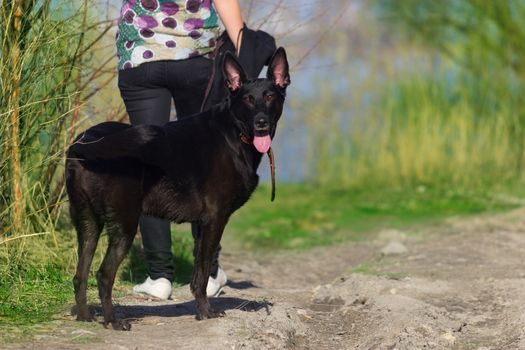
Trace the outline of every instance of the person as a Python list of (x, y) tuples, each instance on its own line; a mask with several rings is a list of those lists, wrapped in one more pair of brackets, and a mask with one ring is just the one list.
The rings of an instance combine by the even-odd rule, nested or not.
[[(178, 120), (199, 112), (211, 74), (213, 62), (209, 57), (214, 50), (220, 31), (219, 18), (237, 51), (242, 39), (241, 30), (243, 21), (238, 0), (212, 0), (192, 0), (124, 0), (120, 14), (116, 40), (118, 63), (118, 86), (132, 125), (146, 124), (163, 125), (169, 121), (172, 99)], [(150, 295), (162, 299), (167, 299), (171, 296), (174, 271), (169, 221), (142, 215), (139, 224), (149, 275), (144, 283), (134, 286), (134, 292)], [(215, 255), (207, 290), (208, 296), (217, 296), (227, 280), (225, 272), (221, 269), (218, 262), (220, 246)], [(192, 234), (196, 240), (199, 235), (197, 226), (192, 224)]]

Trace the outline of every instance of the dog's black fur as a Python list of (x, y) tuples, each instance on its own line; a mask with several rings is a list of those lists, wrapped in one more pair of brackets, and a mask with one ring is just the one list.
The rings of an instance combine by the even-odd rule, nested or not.
[(139, 215), (144, 214), (165, 218), (178, 223), (189, 222), (197, 224), (200, 232), (196, 241), (195, 265), (190, 286), (196, 300), (197, 319), (214, 318), (225, 314), (211, 309), (206, 296), (206, 288), (214, 253), (218, 246), (225, 226), (231, 214), (247, 201), (259, 182), (256, 171), (262, 156), (253, 145), (241, 142), (241, 134), (251, 140), (256, 135), (274, 135), (276, 126), (282, 112), (286, 86), (290, 83), (285, 49), (279, 48), (270, 61), (267, 78), (248, 81), (240, 65), (231, 53), (224, 56), (223, 71), (230, 94), (227, 100), (207, 111), (177, 122), (171, 122), (162, 127), (147, 125), (134, 126), (113, 122), (99, 124), (79, 135), (68, 151), (66, 165), (66, 181), (70, 204), (70, 214), (77, 231), (79, 258), (74, 283), (78, 320), (89, 321), (93, 318), (87, 307), (86, 293), (88, 273), (101, 231), (106, 226), (109, 246), (97, 275), (98, 288), (101, 301), (105, 325), (111, 324), (114, 329), (130, 330), (129, 322), (115, 319), (112, 302), (112, 289), (117, 269), (129, 250), (137, 230)]

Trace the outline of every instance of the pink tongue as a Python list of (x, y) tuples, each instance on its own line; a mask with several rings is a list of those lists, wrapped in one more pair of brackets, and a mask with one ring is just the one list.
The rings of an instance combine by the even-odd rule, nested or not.
[(271, 143), (271, 137), (268, 135), (262, 137), (258, 136), (254, 136), (254, 138), (253, 143), (255, 147), (259, 152), (264, 154), (265, 153), (269, 150)]

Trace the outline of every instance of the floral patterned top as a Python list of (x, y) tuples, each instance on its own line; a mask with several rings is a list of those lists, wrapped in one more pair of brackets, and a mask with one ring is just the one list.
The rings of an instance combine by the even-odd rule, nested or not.
[(135, 67), (144, 62), (163, 60), (179, 60), (210, 53), (214, 49), (216, 40), (220, 32), (216, 11), (211, 4), (212, 0), (123, 0), (116, 41), (117, 47), (118, 69), (127, 69)]

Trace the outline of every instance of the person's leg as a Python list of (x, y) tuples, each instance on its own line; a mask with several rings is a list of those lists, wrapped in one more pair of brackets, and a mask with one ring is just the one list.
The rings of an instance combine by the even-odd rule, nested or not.
[(200, 112), (201, 104), (202, 104), (207, 86), (212, 73), (213, 61), (202, 56), (180, 61), (168, 62), (168, 66), (177, 64), (177, 69), (168, 69), (168, 77), (177, 115), (177, 119), (182, 119)]
[[(175, 105), (177, 115), (177, 119), (183, 119), (199, 112), (204, 98), (206, 88), (211, 76), (213, 61), (203, 57), (198, 57), (170, 64), (177, 65), (176, 69), (169, 69), (170, 74), (168, 78), (171, 83), (170, 86)], [(212, 278), (216, 278), (218, 273), (219, 265), (218, 261), (221, 248), (219, 245), (214, 257), (210, 274)], [(200, 239), (197, 224), (192, 224), (192, 234), (195, 242)]]
[[(153, 62), (144, 64), (132, 69), (119, 71), (119, 88), (132, 125), (145, 124), (162, 125), (169, 121), (172, 96), (169, 90), (158, 83), (158, 76), (165, 71), (165, 62)], [(169, 221), (147, 216), (142, 216), (139, 225), (150, 278), (154, 280), (165, 278), (172, 282), (174, 273), (170, 226)]]

